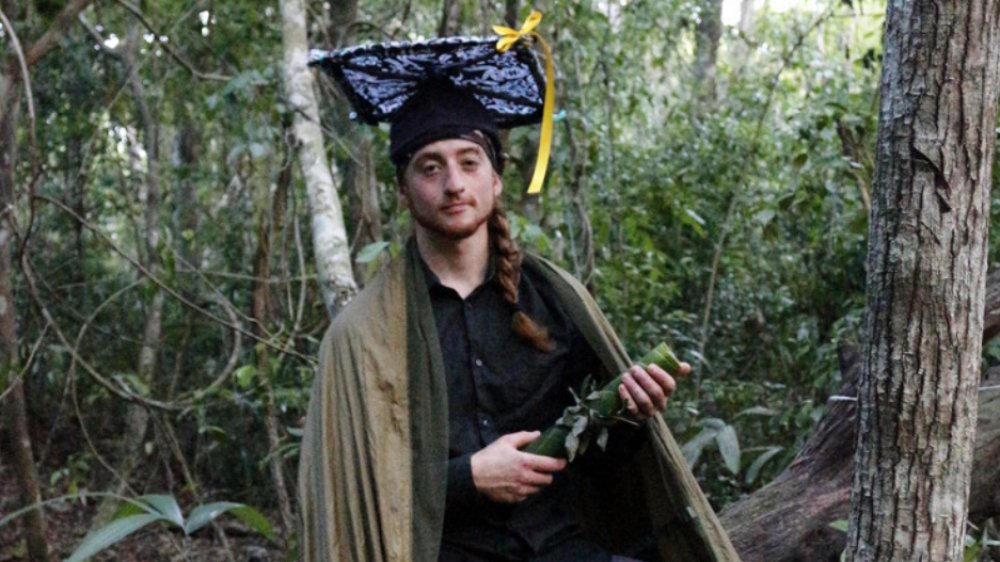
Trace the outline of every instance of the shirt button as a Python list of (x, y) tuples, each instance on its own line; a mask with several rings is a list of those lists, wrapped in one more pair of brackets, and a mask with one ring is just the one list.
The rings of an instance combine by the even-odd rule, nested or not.
[(489, 427), (489, 420), (485, 418), (484, 417), (481, 421), (481, 424), (483, 428)]
[(476, 358), (474, 361), (475, 365), (478, 367), (482, 367), (483, 363), (481, 359), (480, 358)]

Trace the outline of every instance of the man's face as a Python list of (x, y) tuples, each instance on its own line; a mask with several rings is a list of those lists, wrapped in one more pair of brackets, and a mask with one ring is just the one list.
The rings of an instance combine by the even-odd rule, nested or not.
[(476, 143), (461, 139), (446, 139), (426, 145), (416, 152), (406, 167), (400, 187), (400, 194), (403, 204), (410, 210), (419, 231), (453, 240), (465, 239), (487, 228), (486, 223), (494, 208), (496, 197), (502, 192), (502, 183), (482, 148)]

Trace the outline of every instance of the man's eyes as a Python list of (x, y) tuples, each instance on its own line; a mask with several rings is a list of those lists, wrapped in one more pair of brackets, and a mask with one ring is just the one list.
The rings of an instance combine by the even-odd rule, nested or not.
[[(429, 161), (419, 166), (420, 173), (427, 176), (439, 173), (444, 167), (442, 163), (431, 161)], [(459, 164), (464, 170), (473, 171), (477, 169), (482, 163), (481, 159), (474, 157), (469, 157), (459, 160)]]

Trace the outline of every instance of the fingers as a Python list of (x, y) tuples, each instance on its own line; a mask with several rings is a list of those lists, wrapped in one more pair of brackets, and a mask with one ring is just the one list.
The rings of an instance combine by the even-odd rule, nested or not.
[(509, 444), (515, 448), (519, 449), (531, 443), (540, 436), (541, 432), (537, 431), (523, 431), (504, 435), (499, 438), (499, 439)]
[(691, 372), (692, 368), (690, 364), (686, 362), (680, 362), (678, 372), (673, 374), (674, 376), (683, 378), (688, 376)]
[(644, 419), (651, 416), (665, 408), (669, 397), (676, 388), (676, 382), (673, 377), (657, 365), (650, 364), (646, 370), (637, 365), (630, 368), (622, 377), (622, 383), (619, 388), (619, 393), (625, 405), (626, 410), (634, 417)]
[(542, 487), (551, 484), (553, 480), (553, 475), (549, 473), (527, 470), (521, 473), (518, 483), (524, 486)]
[(552, 483), (554, 473), (564, 469), (568, 461), (523, 452), (518, 449), (531, 442), (539, 436), (539, 432), (533, 432), (520, 432), (504, 435), (485, 448), (472, 455), (470, 462), (474, 483), (478, 491), (493, 501), (508, 503), (520, 502)]
[(567, 465), (566, 459), (560, 459), (526, 453), (522, 453), (524, 456), (524, 467), (533, 471), (545, 473), (552, 473), (562, 471)]

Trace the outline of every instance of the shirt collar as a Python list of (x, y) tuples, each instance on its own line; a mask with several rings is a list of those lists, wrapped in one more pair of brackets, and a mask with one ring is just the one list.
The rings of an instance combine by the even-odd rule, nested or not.
[[(427, 264), (423, 257), (417, 252), (421, 268), (425, 277), (426, 284), (429, 290), (434, 290), (438, 288), (449, 288), (441, 283), (440, 279)], [(477, 291), (482, 287), (489, 284), (498, 284), (497, 273), (496, 258), (491, 250), (488, 267), (483, 283), (475, 290)]]

